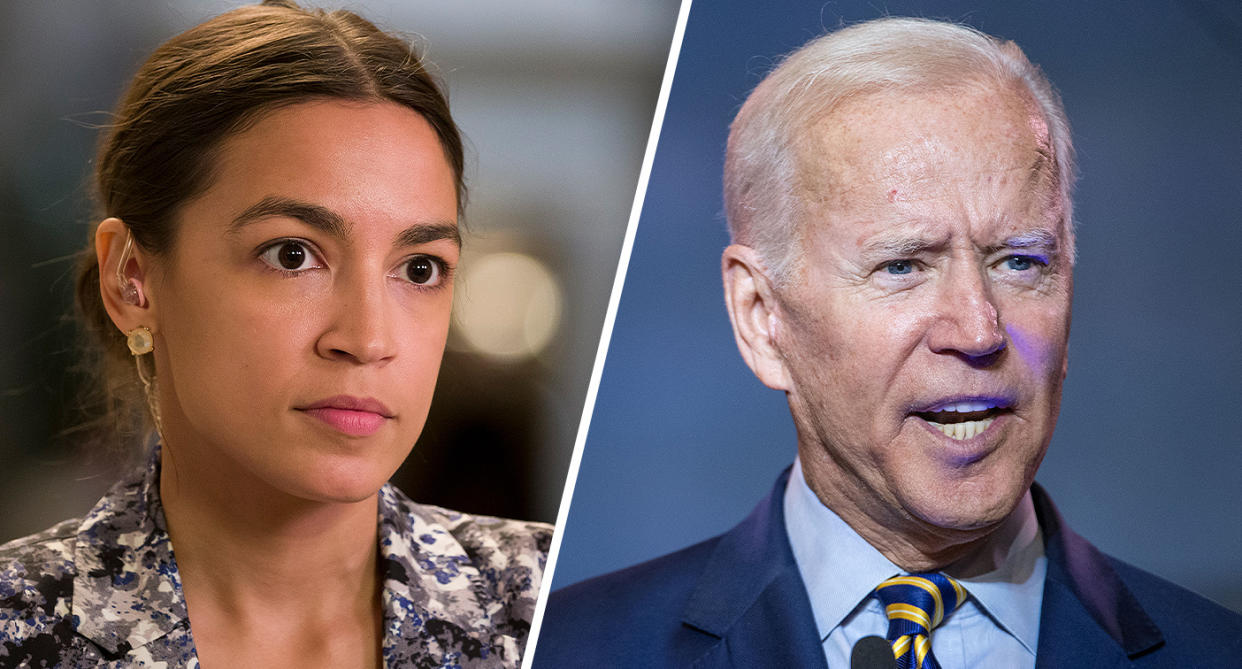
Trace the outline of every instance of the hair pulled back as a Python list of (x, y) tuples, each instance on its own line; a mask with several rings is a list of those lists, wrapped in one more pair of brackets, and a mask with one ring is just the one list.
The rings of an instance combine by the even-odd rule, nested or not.
[[(435, 130), (455, 178), (459, 213), (465, 201), (463, 143), (450, 114), (447, 99), (414, 48), (407, 41), (384, 32), (351, 11), (306, 10), (287, 0), (270, 0), (260, 5), (243, 7), (212, 18), (167, 41), (148, 58), (131, 81), (99, 145), (94, 178), (98, 220), (115, 216), (126, 223), (136, 244), (154, 257), (166, 254), (177, 240), (175, 222), (179, 207), (209, 188), (216, 156), (223, 141), (279, 106), (317, 99), (396, 102), (420, 114)], [(77, 274), (76, 299), (86, 326), (103, 346), (95, 363), (106, 416), (99, 427), (124, 433), (148, 425), (133, 364), (122, 333), (113, 325), (101, 301), (93, 228)]]

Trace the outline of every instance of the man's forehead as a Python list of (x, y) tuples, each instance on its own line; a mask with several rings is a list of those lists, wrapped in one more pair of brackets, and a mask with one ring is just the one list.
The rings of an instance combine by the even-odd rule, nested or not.
[(854, 202), (865, 196), (880, 196), (889, 203), (912, 203), (922, 201), (932, 201), (984, 184), (1000, 182), (1014, 184), (1030, 190), (1053, 189), (1055, 175), (1048, 161), (1039, 155), (1024, 163), (1016, 161), (1002, 167), (981, 167), (976, 170), (953, 170), (939, 164), (919, 163), (885, 166), (878, 169), (853, 169), (849, 166), (837, 165), (817, 175), (807, 173), (799, 180), (805, 189), (802, 199), (808, 203), (827, 205)]
[(810, 209), (848, 207), (859, 202), (907, 202), (1015, 189), (1053, 196), (1057, 191), (1057, 174), (1048, 140), (1047, 125), (1030, 99), (1009, 91), (997, 91), (973, 87), (962, 91), (916, 92), (885, 91), (865, 94), (848, 100), (806, 127), (798, 143), (796, 156), (798, 196)]
[(1030, 168), (1031, 161), (1021, 159), (1021, 154), (1050, 156), (1047, 124), (1032, 100), (1013, 91), (968, 87), (961, 90), (921, 91), (875, 91), (849, 98), (803, 127), (796, 146), (799, 174), (810, 176), (825, 172), (843, 179), (875, 180), (886, 175), (903, 175), (913, 179), (935, 175), (944, 165), (959, 161), (972, 161), (1000, 155), (1020, 157), (1011, 168)]

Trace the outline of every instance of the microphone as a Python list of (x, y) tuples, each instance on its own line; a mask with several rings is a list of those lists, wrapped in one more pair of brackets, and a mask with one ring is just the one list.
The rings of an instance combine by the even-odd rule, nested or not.
[(851, 653), (850, 664), (850, 669), (896, 669), (897, 665), (892, 646), (884, 637), (872, 635), (861, 638), (854, 646)]

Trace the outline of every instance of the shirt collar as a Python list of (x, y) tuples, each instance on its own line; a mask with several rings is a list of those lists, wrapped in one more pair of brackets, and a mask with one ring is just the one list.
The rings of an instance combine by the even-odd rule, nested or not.
[(819, 638), (823, 640), (854, 611), (859, 604), (866, 601), (878, 584), (901, 570), (848, 526), (838, 515), (822, 504), (806, 483), (800, 461), (795, 459), (783, 500), (787, 529), (793, 553), (811, 600)]
[(944, 572), (957, 579), (987, 614), (1034, 655), (1036, 651), (1047, 562), (1044, 553), (1044, 542), (1029, 490), (1008, 518), (989, 538), (983, 549), (946, 568)]
[[(811, 600), (817, 630), (821, 641), (867, 600), (878, 583), (903, 571), (867, 542), (835, 513), (821, 502), (807, 484), (799, 461), (795, 460), (783, 500), (787, 530), (795, 559)], [(983, 550), (945, 570), (963, 584), (975, 602), (1002, 627), (1033, 653), (1036, 649), (1045, 569), (1042, 539), (1029, 491), (1011, 515), (989, 539)]]

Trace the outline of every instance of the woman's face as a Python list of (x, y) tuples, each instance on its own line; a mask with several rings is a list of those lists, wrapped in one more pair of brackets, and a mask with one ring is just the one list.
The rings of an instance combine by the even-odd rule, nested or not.
[(427, 415), (447, 335), (453, 290), (452, 275), (459, 257), (455, 180), (434, 130), (420, 115), (393, 102), (315, 101), (277, 109), (222, 144), (208, 190), (180, 208), (174, 250), (156, 262), (145, 286), (150, 303), (164, 435), (181, 477), (205, 462), (231, 485), (261, 483), (302, 499), (354, 502), (371, 496), (401, 464), (419, 435)]

